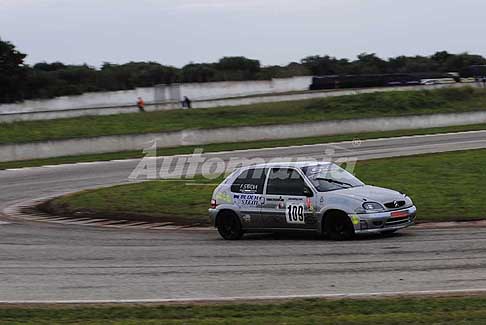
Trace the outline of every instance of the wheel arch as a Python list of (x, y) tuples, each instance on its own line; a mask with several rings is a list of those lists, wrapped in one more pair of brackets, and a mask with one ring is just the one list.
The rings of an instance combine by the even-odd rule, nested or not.
[(320, 229), (321, 233), (325, 233), (326, 222), (330, 217), (335, 216), (340, 216), (344, 218), (349, 218), (348, 213), (342, 209), (337, 207), (333, 207), (335, 208), (330, 208), (326, 210), (321, 213), (320, 224)]
[(219, 226), (222, 219), (225, 214), (227, 215), (231, 215), (229, 214), (236, 216), (241, 223), (241, 221), (238, 213), (232, 209), (228, 208), (221, 208), (216, 215), (215, 220), (215, 226), (217, 227)]

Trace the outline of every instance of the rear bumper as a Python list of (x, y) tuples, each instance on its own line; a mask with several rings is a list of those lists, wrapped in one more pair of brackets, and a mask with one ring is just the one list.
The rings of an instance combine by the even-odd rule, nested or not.
[(210, 225), (215, 226), (216, 222), (216, 218), (218, 211), (217, 209), (209, 208), (211, 209), (208, 209)]
[(416, 207), (414, 206), (408, 208), (399, 210), (368, 214), (354, 214), (349, 216), (353, 222), (356, 234), (368, 234), (399, 230), (413, 225), (416, 217)]

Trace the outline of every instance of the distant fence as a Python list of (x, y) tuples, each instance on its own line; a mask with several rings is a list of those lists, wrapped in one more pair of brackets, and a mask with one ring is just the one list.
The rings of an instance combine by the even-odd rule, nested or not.
[(44, 100), (28, 100), (20, 103), (0, 105), (0, 114), (20, 114), (41, 112), (64, 111), (78, 109), (105, 108), (117, 107), (133, 105), (137, 101), (137, 97), (141, 97), (148, 103), (175, 102), (180, 102), (185, 95), (192, 100), (211, 100), (221, 98), (238, 97), (272, 93), (282, 93), (294, 91), (303, 91), (308, 89), (312, 80), (312, 76), (305, 76), (303, 77), (298, 77), (260, 81), (249, 81), (217, 82), (158, 85), (154, 87), (140, 88), (132, 90), (120, 91), (87, 93), (76, 96), (67, 96)]
[(327, 121), (294, 124), (238, 127), (187, 130), (146, 134), (110, 136), (64, 140), (0, 145), (0, 161), (7, 161), (37, 159), (66, 156), (140, 150), (149, 147), (156, 139), (157, 146), (162, 148), (189, 145), (201, 145), (205, 144), (292, 138), (341, 134), (351, 134), (360, 132), (383, 131), (424, 128), (486, 123), (486, 110), (472, 113), (450, 114), (418, 115), (410, 116)]

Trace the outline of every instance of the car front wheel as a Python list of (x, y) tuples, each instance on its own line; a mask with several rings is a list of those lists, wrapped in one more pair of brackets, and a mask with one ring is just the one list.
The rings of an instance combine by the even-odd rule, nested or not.
[(219, 216), (218, 228), (217, 228), (220, 235), (226, 240), (237, 240), (242, 238), (243, 232), (241, 224), (239, 218), (235, 215), (231, 213), (224, 213)]
[(329, 237), (334, 240), (348, 240), (354, 237), (354, 228), (352, 223), (347, 215), (335, 214), (331, 214), (326, 221), (326, 232)]

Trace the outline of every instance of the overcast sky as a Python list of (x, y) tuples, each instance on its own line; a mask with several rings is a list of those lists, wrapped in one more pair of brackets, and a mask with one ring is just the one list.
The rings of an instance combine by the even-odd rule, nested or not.
[(352, 58), (362, 52), (373, 52), (382, 57), (401, 55), (431, 54), (438, 50), (447, 50), (451, 52), (468, 52), (486, 55), (486, 0), (228, 0), (0, 0), (0, 37), (13, 43), (22, 51), (28, 54), (27, 63), (61, 61), (67, 63), (86, 63), (97, 66), (103, 62), (122, 63), (130, 61), (154, 61), (179, 67), (191, 62), (212, 62), (224, 56), (241, 55), (261, 60), (262, 64), (285, 64), (315, 54)]

